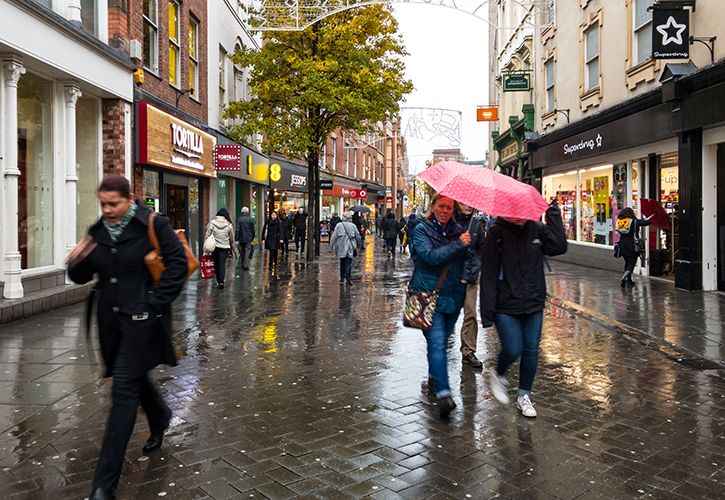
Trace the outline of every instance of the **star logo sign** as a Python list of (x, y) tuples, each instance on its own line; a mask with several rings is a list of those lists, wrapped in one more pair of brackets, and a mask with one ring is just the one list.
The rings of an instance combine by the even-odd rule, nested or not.
[(602, 134), (598, 134), (598, 135), (596, 139), (597, 147), (600, 148), (602, 147), (603, 139), (601, 135)]
[[(678, 24), (674, 17), (670, 16), (665, 24), (659, 26), (655, 29), (663, 36), (662, 42), (663, 46), (669, 45), (670, 43), (674, 43), (678, 45), (683, 45), (682, 34), (688, 27), (684, 24)], [(674, 35), (670, 34), (674, 32)]]

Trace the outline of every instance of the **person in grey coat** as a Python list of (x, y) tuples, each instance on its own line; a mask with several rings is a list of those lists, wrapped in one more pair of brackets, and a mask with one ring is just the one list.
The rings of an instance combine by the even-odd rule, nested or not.
[(335, 253), (340, 260), (340, 284), (346, 283), (352, 285), (351, 277), (352, 261), (361, 240), (361, 236), (355, 225), (351, 222), (352, 216), (352, 212), (345, 212), (343, 215), (343, 221), (337, 224), (330, 240), (329, 245), (330, 251)]

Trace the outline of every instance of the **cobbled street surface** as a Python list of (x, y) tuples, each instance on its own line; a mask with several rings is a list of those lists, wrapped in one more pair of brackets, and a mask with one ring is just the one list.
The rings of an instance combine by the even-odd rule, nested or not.
[[(176, 415), (161, 450), (144, 457), (140, 450), (149, 430), (141, 412), (129, 448), (118, 494), (121, 499), (280, 498), (492, 498), (723, 498), (725, 488), (725, 385), (720, 372), (697, 370), (672, 360), (621, 333), (553, 307), (547, 308), (539, 370), (533, 396), (540, 417), (528, 421), (512, 406), (502, 407), (489, 394), (482, 373), (461, 365), (456, 335), (451, 340), (449, 373), (458, 407), (447, 422), (440, 420), (435, 402), (424, 388), (427, 371), (424, 340), (419, 332), (401, 327), (401, 309), (411, 265), (406, 255), (394, 262), (384, 258), (380, 241), (369, 238), (368, 248), (353, 270), (353, 287), (338, 285), (338, 261), (326, 255), (312, 265), (298, 264), (293, 256), (273, 277), (256, 258), (251, 272), (227, 276), (227, 288), (218, 291), (209, 281), (191, 280), (175, 311), (180, 366), (154, 371)], [(81, 325), (82, 304), (0, 327), (0, 481), (2, 498), (86, 498), (108, 410), (110, 382), (100, 379), (95, 342), (87, 342)], [(492, 367), (498, 343), (494, 329), (480, 334), (478, 356)], [(515, 388), (517, 372), (509, 374)]]

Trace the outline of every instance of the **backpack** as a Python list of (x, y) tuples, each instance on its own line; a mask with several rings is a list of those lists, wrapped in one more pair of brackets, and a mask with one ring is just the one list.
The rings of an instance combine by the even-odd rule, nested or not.
[(617, 220), (617, 231), (622, 235), (626, 235), (630, 234), (633, 230), (635, 225), (634, 223), (634, 219), (630, 218), (623, 218)]

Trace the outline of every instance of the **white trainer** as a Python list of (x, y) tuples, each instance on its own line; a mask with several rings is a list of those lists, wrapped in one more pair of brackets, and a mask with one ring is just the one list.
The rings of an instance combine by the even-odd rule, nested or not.
[(507, 394), (508, 386), (507, 380), (503, 377), (497, 374), (496, 369), (492, 368), (490, 371), (489, 383), (489, 387), (491, 392), (496, 399), (502, 404), (509, 404), (509, 398)]
[(521, 412), (524, 417), (533, 418), (537, 417), (537, 413), (533, 404), (528, 394), (523, 395), (518, 397), (516, 404), (517, 407)]

